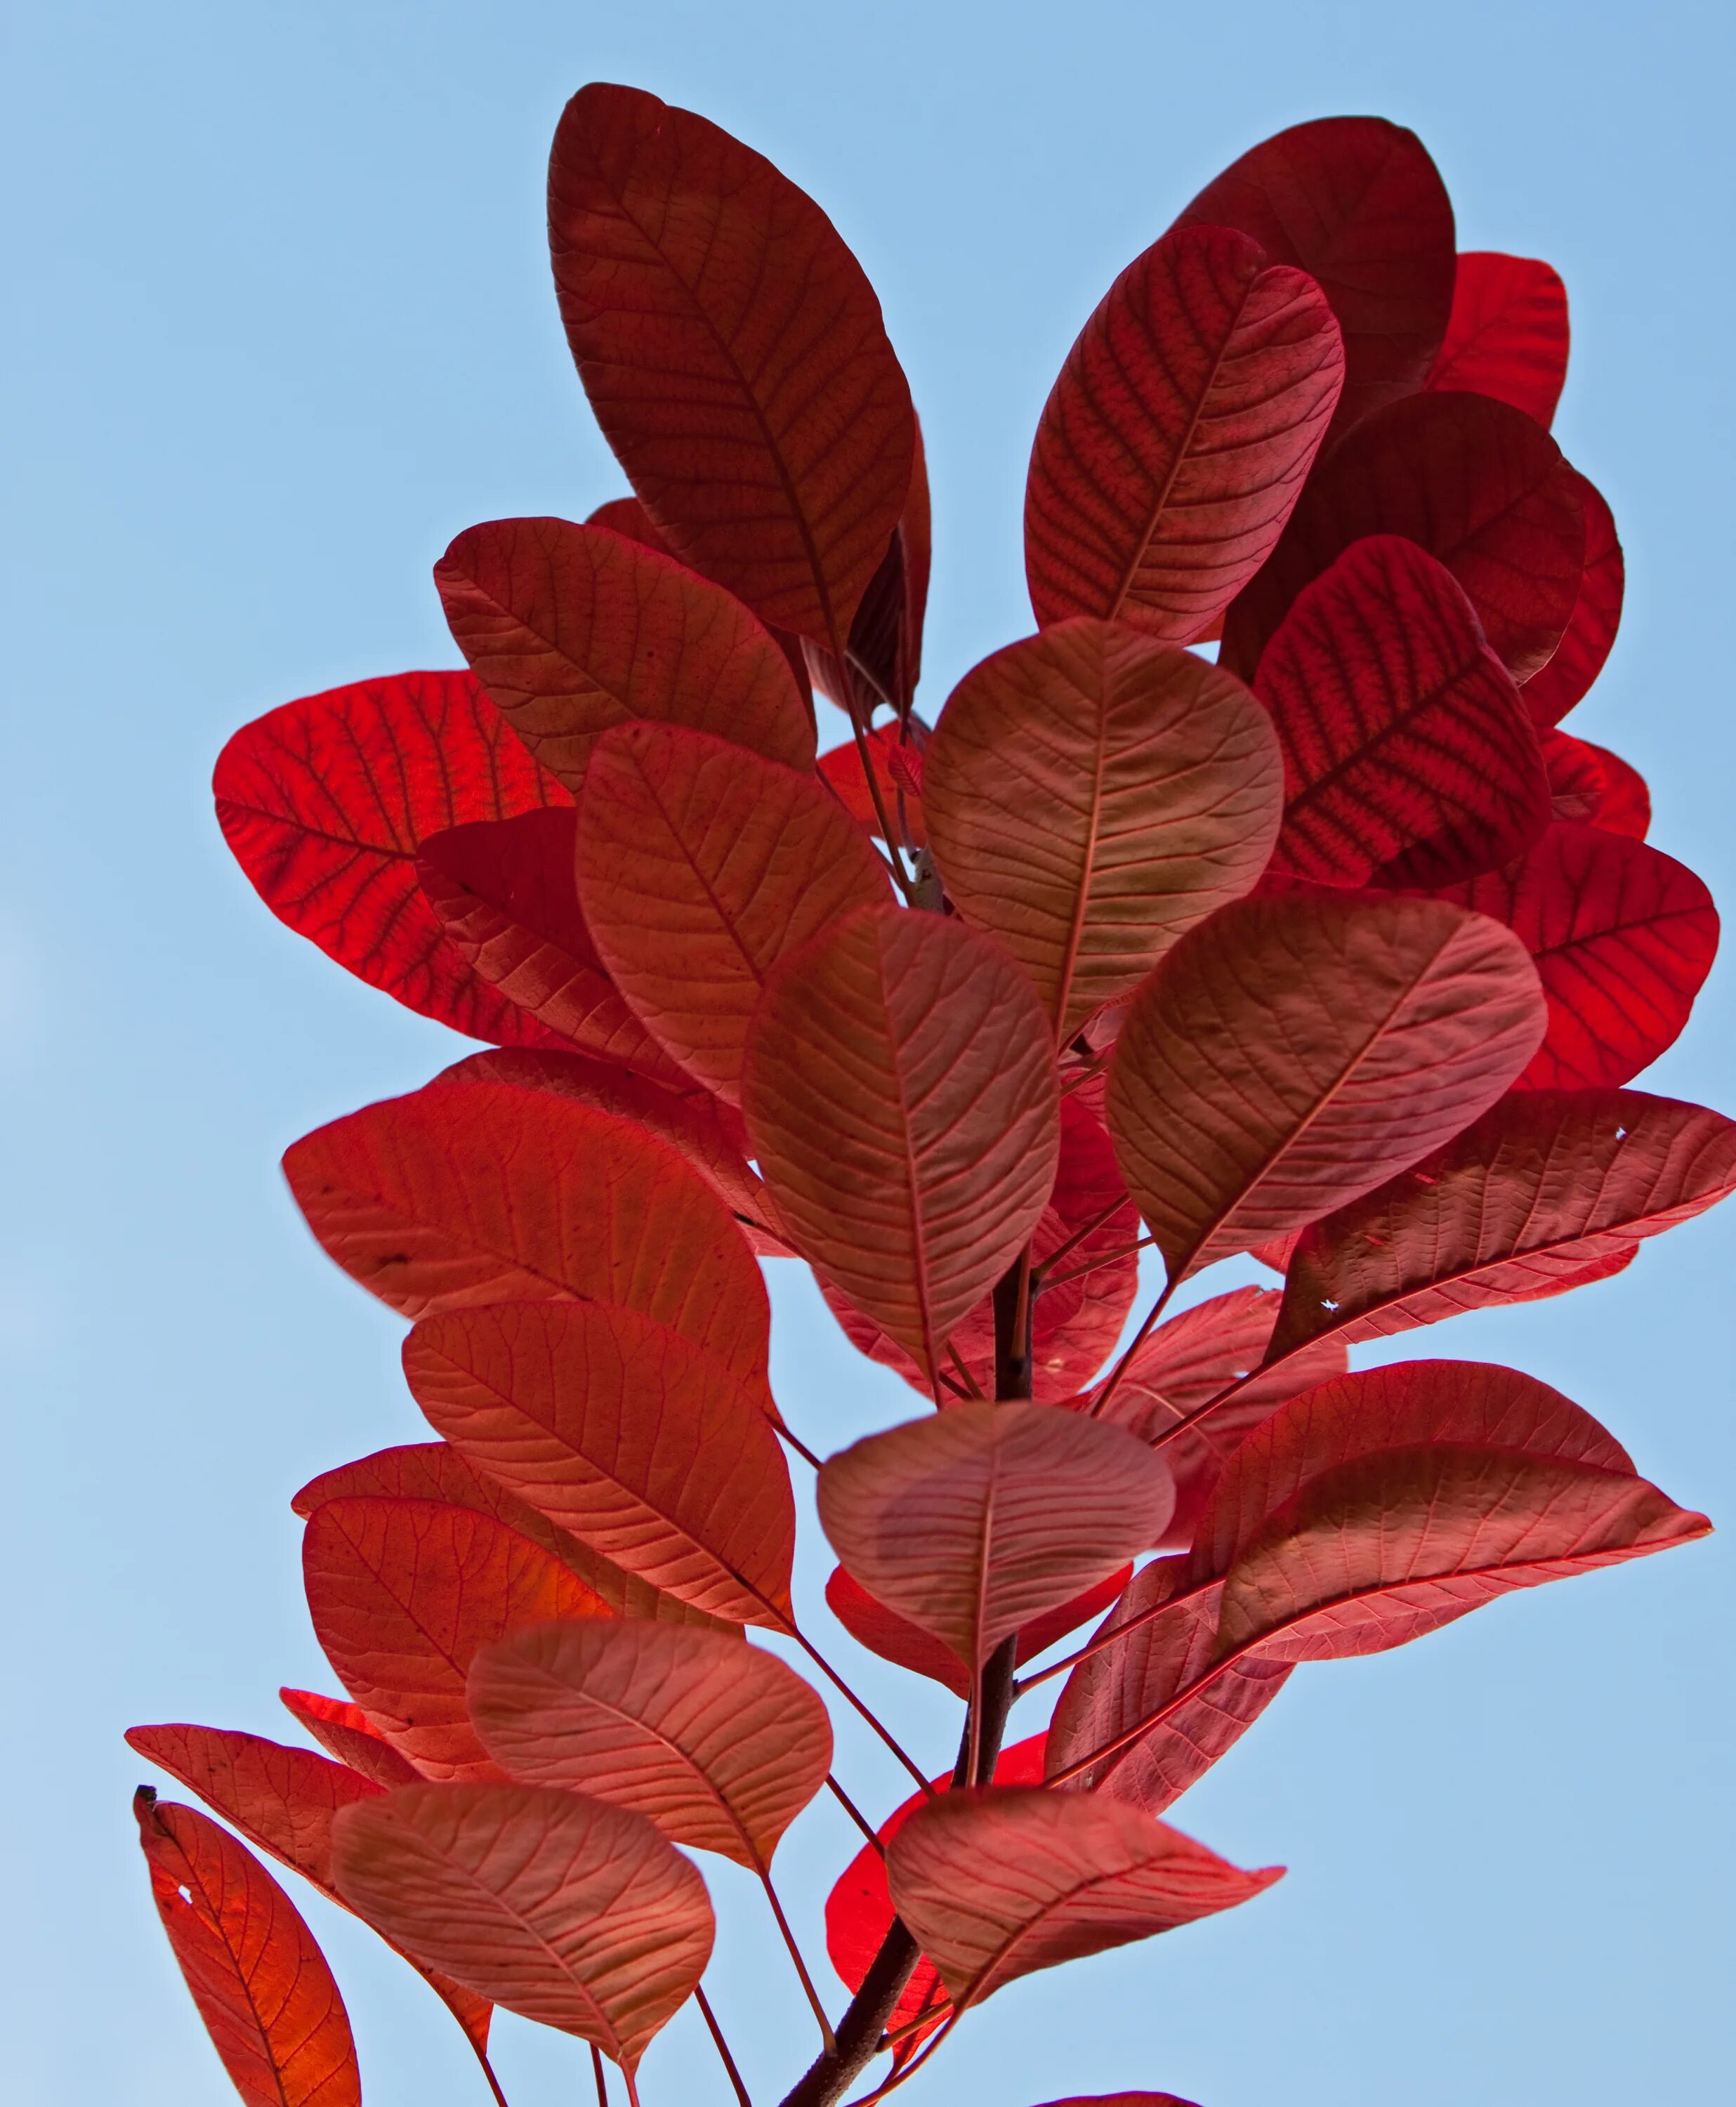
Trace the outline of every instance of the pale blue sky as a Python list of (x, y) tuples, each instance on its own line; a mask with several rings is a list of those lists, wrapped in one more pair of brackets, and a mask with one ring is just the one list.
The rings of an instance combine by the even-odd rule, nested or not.
[[(590, 424), (557, 327), (540, 215), (546, 143), (563, 98), (587, 78), (630, 80), (705, 111), (773, 156), (828, 209), (877, 284), (927, 429), (937, 528), (926, 707), (980, 654), (1029, 627), (1019, 558), (1020, 492), (1034, 420), (1067, 344), (1113, 275), (1226, 160), (1283, 124), (1325, 113), (1378, 111), (1420, 130), (1456, 200), (1462, 245), (1545, 255), (1568, 281), (1577, 345), (1557, 434), (1611, 499), (1629, 551), (1629, 613), (1610, 671), (1572, 726), (1626, 751), (1652, 778), (1660, 842), (1736, 900), (1727, 636), (1732, 541), (1731, 16), (1711, 6), (1246, 0), (1236, 7), (982, 0), (634, 0), (611, 8), (545, 0), (12, 0), (6, 40), (11, 460), (0, 982), (6, 1202), (0, 1320), (6, 1377), (9, 1903), (0, 1932), (7, 2094), (40, 2107), (213, 2107), (232, 2096), (172, 1970), (131, 1836), (129, 1722), (183, 1717), (294, 1738), (276, 1686), (332, 1687), (302, 1613), (289, 1491), (316, 1470), (419, 1431), (395, 1368), (398, 1325), (317, 1254), (277, 1178), (281, 1148), (325, 1118), (423, 1080), (460, 1045), (351, 980), (271, 920), (226, 856), (209, 810), (209, 766), (230, 730), (279, 701), (363, 675), (455, 661), (427, 572), (455, 531), (500, 514), (582, 513), (623, 487)], [(1301, 1671), (1267, 1718), (1177, 1810), (1182, 1825), (1243, 1862), (1291, 1866), (1273, 1894), (1213, 1923), (1015, 1987), (972, 2022), (910, 2100), (1003, 2106), (1149, 2084), (1218, 2107), (1603, 2107), (1713, 2097), (1731, 2071), (1729, 1537), (1507, 1602), (1395, 1655)], [(1597, 1412), (1676, 1498), (1734, 1522), (1732, 1212), (1675, 1233), (1618, 1279), (1564, 1302), (1457, 1322), (1419, 1350), (1512, 1360)], [(443, 2014), (368, 1934), (308, 1899), (355, 2018), (371, 2107), (482, 2107), (480, 2084)], [(823, 1448), (899, 1414), (904, 1393), (851, 1359), (809, 1296), (780, 1290), (776, 1380), (791, 1418)], [(714, 1980), (762, 2107), (808, 2052), (803, 2016), (750, 1897), (715, 1878), (726, 1922), (747, 1927)], [(1652, 1087), (1731, 1106), (1732, 970), (1723, 966)], [(583, 2051), (504, 2021), (499, 2063), (516, 2107), (573, 2107), (589, 2096)], [(646, 2064), (646, 2107), (707, 2107), (728, 2097), (695, 2023), (682, 2019)], [(818, 1902), (852, 1844), (821, 1814), (792, 1837), (787, 1883), (818, 1953)], [(937, 1757), (953, 1733), (950, 1703), (865, 1666), (861, 1678)], [(848, 1736), (840, 1760), (864, 1799), (889, 1807), (899, 1785), (872, 1748)]]

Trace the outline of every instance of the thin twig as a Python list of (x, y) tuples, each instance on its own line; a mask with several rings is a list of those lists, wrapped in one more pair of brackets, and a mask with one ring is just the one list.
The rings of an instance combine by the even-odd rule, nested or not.
[(966, 1387), (966, 1395), (972, 1401), (984, 1401), (982, 1390), (966, 1363), (949, 1338), (946, 1350), (949, 1356), (963, 1379)]
[(774, 1431), (790, 1448), (817, 1471), (821, 1467), (821, 1461), (781, 1418), (774, 1422)]
[(1016, 1682), (1014, 1687), (1015, 1700), (1044, 1682), (1070, 1669), (1136, 1630), (1162, 1613), (1216, 1584), (1208, 1580), (1151, 1604), (1122, 1624), (1099, 1629), (1084, 1646), (1056, 1663)]
[(751, 2107), (751, 2099), (710, 2004), (701, 1986), (696, 1985), (694, 1993), (697, 2002), (733, 2088), (740, 2107)]
[(803, 1989), (821, 2030), (823, 2044), (828, 2051), (836, 2050), (836, 2039), (832, 2025), (773, 1884), (769, 1868), (760, 1867), (760, 1878), (780, 1934), (796, 1971)]
[(932, 1795), (934, 1789), (926, 1777), (887, 1728), (794, 1623), (787, 1620), (783, 1627), (892, 1753), (926, 1795)]
[(1093, 1214), (1052, 1251), (1043, 1263), (1034, 1269), (1034, 1280), (1038, 1287), (1050, 1285), (1052, 1269), (1083, 1242), (1106, 1224), (1115, 1214), (1128, 1203), (1125, 1194), (1119, 1194)]
[(593, 2043), (590, 2051), (599, 2107), (608, 2107), (605, 2069), (601, 2051)]
[(1084, 1277), (1096, 1270), (1154, 1245), (1156, 1238), (1148, 1233), (1137, 1239), (1094, 1256), (1077, 1265), (1056, 1274), (1046, 1275), (1043, 1284), (1047, 1287), (1054, 1287), (1070, 1281)]
[(859, 1809), (833, 1775), (828, 1772), (825, 1782), (835, 1798), (868, 1841), (883, 1858), (885, 1848), (877, 1831)]
[(1092, 1417), (1099, 1417), (1128, 1371), (1130, 1363), (1164, 1312), (1178, 1283), (1178, 1278), (1170, 1278), (1167, 1282), (1130, 1343), (1118, 1360), (1108, 1380), (1095, 1397), (1086, 1416)]

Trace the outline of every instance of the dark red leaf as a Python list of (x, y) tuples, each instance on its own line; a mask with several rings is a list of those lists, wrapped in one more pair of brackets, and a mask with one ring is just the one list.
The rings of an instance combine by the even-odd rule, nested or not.
[(1237, 228), (1258, 242), (1272, 263), (1299, 266), (1318, 281), (1341, 326), (1346, 362), (1345, 381), (1335, 430), (1423, 384), (1444, 336), (1452, 305), (1456, 260), (1452, 208), (1435, 165), (1414, 133), (1378, 119), (1343, 116), (1294, 126), (1251, 150), (1206, 187), (1178, 217), (1177, 226), (1217, 225)]
[(1026, 579), (1040, 626), (1080, 614), (1120, 620), (1151, 636), (1186, 645), (1205, 635), (1272, 550), (1330, 421), (1343, 376), (1344, 352), (1327, 299), (1313, 280), (1227, 226), (1175, 227), (1123, 271), (1074, 343), (1038, 422), (1025, 496)]
[(634, 88), (593, 83), (568, 102), (556, 134), (550, 169), (550, 236), (562, 317), (592, 409), (653, 520), (680, 559), (728, 587), (763, 618), (841, 651), (859, 602), (884, 555), (910, 489), (916, 429), (908, 390), (867, 278), (823, 211), (765, 159), (702, 118)]
[(1572, 822), (1595, 822), (1605, 794), (1606, 778), (1597, 749), (1553, 727), (1541, 730), (1541, 748), (1548, 775), (1553, 818)]
[(1624, 596), (1626, 567), (1613, 519), (1608, 504), (1588, 479), (1575, 472), (1573, 478), (1581, 501), (1586, 531), (1583, 568), (1572, 613), (1560, 644), (1547, 662), (1524, 683), (1524, 697), (1534, 721), (1541, 725), (1557, 723), (1588, 692), (1608, 657), (1617, 631)]
[(1045, 2107), (1195, 2107), (1195, 2104), (1169, 2093), (1159, 2093), (1144, 2091), (1121, 2091), (1111, 2096), (1073, 2096), (1065, 2100), (1047, 2103)]
[(1430, 389), (1475, 391), (1513, 406), (1546, 429), (1551, 422), (1566, 375), (1570, 345), (1567, 291), (1559, 275), (1545, 262), (1492, 252), (1463, 252), (1457, 258), (1452, 307), (1444, 341), (1428, 379)]
[(1639, 840), (1644, 840), (1651, 823), (1652, 808), (1649, 786), (1636, 768), (1609, 749), (1580, 740), (1577, 744), (1596, 761), (1604, 781), (1603, 794), (1591, 822), (1603, 829)]
[[(908, 751), (908, 735), (896, 725), (880, 727), (865, 736), (876, 781), (889, 822), (899, 832), (903, 843), (914, 849), (926, 845), (926, 819), (921, 797), (908, 784), (891, 772), (890, 757), (895, 751)], [(872, 835), (880, 835), (879, 822), (854, 738), (819, 755), (818, 774), (833, 790), (850, 816)]]
[(1333, 449), (1311, 480), (1272, 557), (1227, 614), (1220, 663), (1249, 678), (1265, 646), (1299, 592), (1356, 541), (1371, 535), (1398, 534), (1415, 542), (1447, 566), (1470, 600), (1491, 645), (1521, 683), (1554, 654), (1578, 600), (1588, 541), (1578, 478), (1546, 433), (1522, 413), (1482, 395), (1421, 393), (1379, 411)]
[(1355, 542), (1299, 594), (1262, 655), (1254, 690), (1272, 715), (1284, 753), (1285, 810), (1272, 869), (1285, 875), (1334, 886), (1442, 883), (1487, 870), (1523, 852), (1540, 836), (1550, 819), (1550, 780), (1518, 688), (1486, 641), (1473, 606), (1449, 571), (1413, 541), (1384, 534)]
[(530, 757), (468, 672), (414, 672), (340, 688), (285, 705), (236, 732), (219, 756), (213, 781), (218, 820), (231, 850), (272, 913), (359, 977), (419, 1013), (475, 1037), (536, 1045), (558, 1043), (523, 1011), (478, 981), (447, 940), (416, 881), (417, 856), (428, 838), (457, 825), (502, 819), (569, 802), (566, 792)]
[(918, 681), (931, 555), (931, 509), (924, 450), (918, 425), (910, 489), (898, 528), (855, 613), (848, 637), (848, 675), (823, 645), (809, 645), (806, 654), (814, 685), (867, 723), (879, 707), (891, 705), (902, 720), (908, 712)]

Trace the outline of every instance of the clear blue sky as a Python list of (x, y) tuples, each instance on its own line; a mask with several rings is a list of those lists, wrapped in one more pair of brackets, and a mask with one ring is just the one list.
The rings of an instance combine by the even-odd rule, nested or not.
[[(1558, 435), (1612, 500), (1629, 550), (1629, 612), (1611, 669), (1573, 726), (1622, 747), (1652, 778), (1660, 841), (1736, 901), (1727, 615), (1732, 552), (1732, 16), (1712, 5), (1257, 0), (1211, 7), (1059, 0), (14, 0), (6, 60), (11, 451), (0, 935), (3, 1179), (8, 1904), (0, 1930), (7, 2094), (34, 2107), (206, 2107), (231, 2098), (155, 1925), (131, 1832), (127, 1723), (181, 1717), (294, 1736), (273, 1695), (280, 1681), (332, 1687), (303, 1616), (289, 1491), (316, 1470), (419, 1431), (395, 1369), (397, 1324), (316, 1252), (277, 1178), (281, 1148), (319, 1121), (424, 1080), (458, 1044), (352, 982), (269, 919), (224, 853), (208, 803), (211, 761), (232, 727), (289, 696), (403, 666), (455, 663), (427, 573), (455, 530), (501, 514), (581, 513), (623, 487), (592, 428), (557, 327), (540, 218), (545, 148), (563, 99), (587, 78), (630, 80), (704, 111), (765, 150), (825, 204), (877, 284), (927, 428), (938, 531), (926, 707), (977, 657), (1029, 627), (1019, 557), (1020, 491), (1034, 420), (1067, 344), (1113, 275), (1219, 165), (1287, 123), (1373, 110), (1419, 128), (1456, 197), (1462, 244), (1547, 256), (1568, 278), (1577, 344)], [(1731, 1537), (1510, 1600), (1397, 1654), (1301, 1671), (1268, 1717), (1178, 1810), (1182, 1825), (1245, 1863), (1288, 1862), (1289, 1880), (1245, 1912), (1005, 1992), (908, 2097), (998, 2107), (1150, 2084), (1219, 2107), (1601, 2107), (1714, 2097), (1731, 2073)], [(1597, 1412), (1675, 1498), (1734, 1524), (1732, 1210), (1649, 1247), (1626, 1275), (1567, 1301), (1456, 1323), (1425, 1350), (1512, 1360)], [(309, 1899), (355, 2017), (371, 2107), (480, 2107), (478, 2078), (428, 1994), (360, 1930)], [(902, 1413), (899, 1390), (854, 1363), (809, 1296), (781, 1290), (777, 1381), (790, 1417), (823, 1447)], [(762, 2103), (809, 2047), (801, 2013), (750, 1898), (717, 1879), (726, 1920), (752, 1928), (715, 1979)], [(1731, 1106), (1734, 972), (1727, 960), (1652, 1086)], [(582, 2051), (503, 2022), (499, 2060), (516, 2107), (571, 2107), (587, 2096)], [(705, 2107), (727, 2096), (695, 2024), (684, 2018), (647, 2063), (647, 2107)], [(792, 1839), (787, 1880), (817, 1952), (818, 1903), (850, 1839), (821, 1814)], [(950, 1706), (864, 1669), (913, 1736), (941, 1754)], [(896, 1779), (854, 1738), (840, 1760), (865, 1799), (890, 1805)]]

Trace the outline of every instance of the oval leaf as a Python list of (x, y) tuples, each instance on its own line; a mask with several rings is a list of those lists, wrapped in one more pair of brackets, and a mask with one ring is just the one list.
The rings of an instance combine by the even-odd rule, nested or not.
[(346, 1813), (335, 1826), (334, 1863), (338, 1886), (352, 1908), (429, 1965), (440, 1968), (506, 2009), (590, 2042), (631, 2072), (649, 2041), (696, 1988), (711, 1952), (715, 1921), (702, 1878), (648, 1822), (627, 1811), (554, 1788), (484, 1784), (409, 1786)]
[(451, 946), (417, 884), (416, 857), (428, 838), (456, 825), (506, 818), (567, 802), (567, 793), (527, 754), (469, 673), (430, 671), (362, 682), (293, 702), (243, 727), (224, 746), (213, 779), (218, 817), (230, 849), (271, 912), (350, 971), (414, 1010), (473, 1037), (534, 1045), (554, 1043), (543, 1027), (476, 977)]
[(141, 1787), (133, 1802), (156, 1906), (186, 1982), (227, 2072), (249, 2107), (361, 2107), (361, 2086), (352, 2037), (341, 1996), (312, 1934), (281, 1888), (242, 1845), (195, 1809), (159, 1801), (154, 1791)]
[(493, 1082), (435, 1085), (339, 1119), (292, 1145), (283, 1162), (296, 1202), (329, 1256), (372, 1292), (409, 1318), (509, 1300), (581, 1298), (635, 1308), (704, 1346), (751, 1379), (762, 1378), (770, 1319), (762, 1278), (724, 1206), (667, 1144), (574, 1100)]
[(856, 608), (897, 527), (911, 483), (916, 429), (907, 384), (886, 335), (878, 302), (859, 266), (820, 208), (762, 157), (702, 118), (633, 88), (593, 83), (569, 101), (555, 135), (550, 173), (550, 237), (562, 317), (593, 411), (653, 522), (683, 562), (722, 583), (763, 618), (841, 651)]
[(1414, 913), (1432, 904), (1308, 893), (1233, 904), (1182, 941), (1136, 997), (1112, 1058), (1107, 1094), (1108, 1124), (1124, 1175), (1174, 1280), (1230, 1253), (1254, 1247), (1343, 1204), (1449, 1139), (1499, 1098), (1529, 1059), (1542, 1035), (1545, 1012), (1534, 968), (1513, 935), (1478, 916)]
[(1039, 420), (1025, 492), (1025, 532), (1027, 582), (1039, 625), (1081, 614), (1122, 621), (1150, 636), (1186, 644), (1207, 634), (1275, 545), (1333, 416), (1344, 371), (1340, 334), (1321, 288), (1301, 270), (1271, 262), (1257, 242), (1223, 226), (1172, 229), (1121, 273), (1074, 343)]
[(1050, 1405), (972, 1403), (865, 1438), (823, 1465), (816, 1486), (820, 1521), (846, 1570), (881, 1602), (941, 1640), (974, 1672), (1012, 1632), (1097, 1583), (1161, 1537), (1173, 1496), (1167, 1469), (1146, 1448), (1120, 1431)]
[(433, 1425), (467, 1458), (557, 1525), (612, 1561), (689, 1604), (718, 1617), (787, 1628), (795, 1518), (787, 1467), (760, 1398), (724, 1364), (666, 1328), (629, 1310), (599, 1305), (523, 1304), (459, 1312), (419, 1323), (404, 1343), (404, 1368), (411, 1390)]
[(1542, 726), (1557, 723), (1590, 690), (1608, 658), (1617, 632), (1625, 592), (1625, 562), (1613, 515), (1604, 498), (1585, 477), (1575, 474), (1586, 524), (1585, 556), (1580, 585), (1568, 625), (1554, 654), (1525, 684), (1523, 695), (1534, 721)]
[(384, 1737), (426, 1777), (469, 1778), (497, 1775), (468, 1721), (464, 1702), (464, 1677), (478, 1648), (514, 1630), (555, 1618), (608, 1615), (603, 1602), (541, 1546), (479, 1512), (426, 1501), (349, 1497), (326, 1502), (309, 1519), (303, 1539), (303, 1578), (315, 1633), (339, 1678)]
[(990, 1787), (940, 1795), (912, 1815), (887, 1845), (887, 1877), (894, 1906), (937, 1968), (957, 2009), (980, 2001), (1020, 1975), (1165, 1931), (1246, 1901), (1280, 1877), (1281, 1868), (1243, 1873), (1208, 1849), (1130, 1807), (1092, 1798), (1018, 1787)]
[(563, 1786), (640, 1813), (675, 1842), (719, 1853), (764, 1874), (785, 1831), (823, 1786), (832, 1758), (832, 1735), (825, 1704), (801, 1677), (774, 1656), (725, 1637), (635, 1623), (550, 1625), (488, 1649), (473, 1663), (469, 1680), (470, 1718), (500, 1768), (519, 1782)]
[(812, 779), (715, 739), (666, 726), (635, 725), (611, 732), (598, 746), (580, 810), (576, 869), (585, 919), (614, 982), (655, 1039), (690, 1073), (732, 1103), (738, 1100), (747, 1027), (775, 962), (853, 908), (886, 901), (888, 884), (881, 860), (837, 801)]
[(779, 964), (750, 1028), (743, 1076), (743, 1106), (755, 1154), (792, 1244), (925, 1366), (934, 1385), (948, 1334), (1012, 1261), (1039, 1222), (1054, 1179), (1058, 1152), (1058, 1086), (1051, 1034), (1039, 1001), (1016, 964), (997, 945), (947, 918), (888, 907), (857, 910)]
[(1119, 623), (1079, 619), (1061, 623), (985, 659), (953, 690), (923, 762), (923, 799), (931, 842), (947, 890), (966, 917), (1004, 942), (1030, 975), (1065, 1043), (1091, 1015), (1133, 988), (1183, 932), (1257, 882), (1276, 840), (1283, 794), (1281, 762), (1266, 713), (1239, 682), (1180, 648), (1148, 640)]
[(1509, 404), (1547, 429), (1552, 420), (1566, 375), (1569, 348), (1568, 305), (1565, 285), (1553, 267), (1541, 261), (1492, 252), (1462, 252), (1457, 258), (1452, 307), (1444, 340), (1428, 381), (1430, 389), (1473, 391)]
[(1274, 720), (1284, 755), (1285, 811), (1272, 867), (1276, 873), (1326, 885), (1442, 884), (1487, 871), (1525, 851), (1550, 820), (1550, 778), (1518, 690), (1487, 642), (1471, 604), (1448, 571), (1415, 543), (1393, 535), (1357, 541), (1300, 593), (1261, 658), (1255, 690)]

